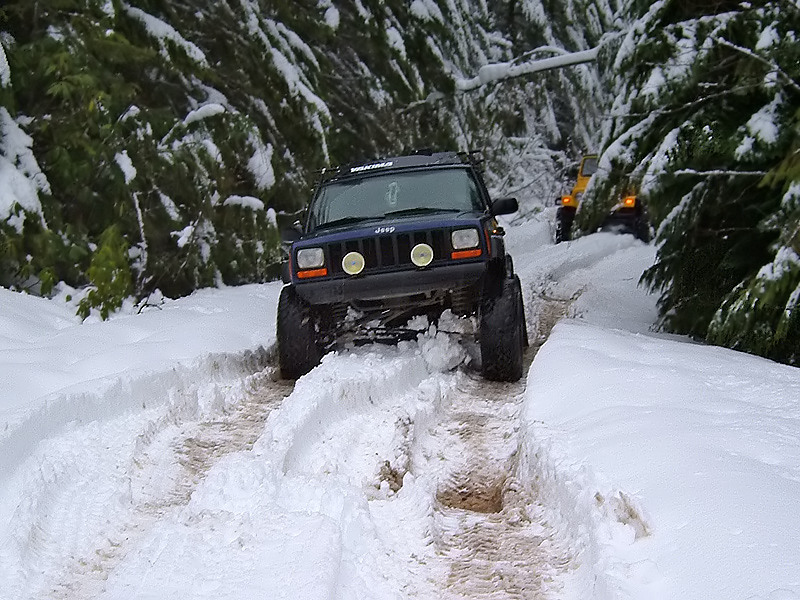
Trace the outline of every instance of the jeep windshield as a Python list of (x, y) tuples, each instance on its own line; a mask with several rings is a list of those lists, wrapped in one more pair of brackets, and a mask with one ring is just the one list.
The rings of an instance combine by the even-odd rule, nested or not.
[(454, 212), (483, 211), (485, 207), (481, 199), (477, 185), (467, 169), (443, 169), (407, 171), (381, 174), (370, 173), (361, 177), (332, 182), (322, 187), (311, 206), (308, 230), (312, 231), (322, 228), (337, 227), (361, 222), (401, 217)]

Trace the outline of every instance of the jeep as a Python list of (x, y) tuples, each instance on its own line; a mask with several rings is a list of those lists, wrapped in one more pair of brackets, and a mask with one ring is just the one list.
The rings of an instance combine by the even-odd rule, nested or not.
[[(637, 196), (635, 186), (631, 185), (626, 176), (617, 188), (622, 191), (617, 203), (613, 206), (600, 225), (600, 230), (618, 233), (630, 233), (647, 244), (651, 239), (651, 234), (649, 220), (645, 206)], [(583, 155), (577, 173), (576, 181), (570, 193), (555, 200), (559, 208), (556, 213), (555, 240), (556, 244), (572, 240), (572, 227), (582, 196), (586, 190), (592, 176), (598, 171), (598, 155)]]
[(527, 342), (521, 287), (504, 244), (504, 232), (494, 217), (519, 210), (516, 198), (502, 198), (492, 201), (482, 178), (477, 153), (442, 152), (387, 158), (372, 162), (324, 170), (301, 224), (282, 234), (289, 246), (277, 316), (278, 357), (283, 378), (297, 378), (316, 366), (324, 353), (343, 339), (355, 341), (412, 339), (419, 333), (406, 326), (412, 317), (423, 315), (434, 321), (449, 308), (456, 316), (477, 316), (482, 374), (491, 380), (516, 381), (522, 376), (524, 347)]

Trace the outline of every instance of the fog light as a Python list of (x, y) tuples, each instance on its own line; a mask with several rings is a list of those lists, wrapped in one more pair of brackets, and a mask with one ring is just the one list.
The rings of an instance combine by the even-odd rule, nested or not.
[(345, 272), (350, 275), (356, 275), (363, 271), (365, 264), (365, 258), (359, 253), (354, 251), (345, 255), (342, 261), (342, 267)]
[(419, 267), (424, 267), (430, 264), (433, 259), (433, 249), (427, 244), (422, 243), (415, 245), (411, 252), (411, 259), (414, 264)]

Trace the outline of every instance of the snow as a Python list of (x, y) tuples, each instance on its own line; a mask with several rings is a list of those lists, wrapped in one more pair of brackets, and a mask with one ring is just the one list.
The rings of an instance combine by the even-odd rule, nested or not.
[(123, 2), (123, 10), (128, 14), (142, 23), (149, 34), (158, 40), (161, 55), (168, 60), (170, 59), (168, 47), (166, 43), (167, 40), (183, 50), (188, 57), (193, 60), (201, 66), (208, 67), (208, 61), (201, 49), (191, 42), (182, 37), (179, 32), (170, 25), (162, 20), (137, 8)]
[(767, 50), (779, 43), (780, 39), (779, 35), (775, 26), (775, 24), (770, 24), (762, 31), (755, 46), (755, 50)]
[(115, 154), (115, 161), (122, 172), (125, 179), (125, 183), (128, 184), (136, 177), (137, 171), (133, 165), (131, 160), (126, 151)]
[(477, 76), (469, 79), (460, 78), (456, 79), (456, 89), (460, 91), (469, 91), (494, 82), (562, 67), (596, 61), (600, 47), (578, 52), (564, 53), (563, 55), (549, 58), (533, 60), (517, 64), (511, 62), (488, 64), (481, 67)]
[(745, 128), (749, 135), (745, 135), (742, 141), (735, 151), (735, 156), (740, 159), (744, 157), (752, 151), (754, 142), (758, 139), (766, 145), (772, 145), (777, 141), (779, 133), (778, 125), (776, 121), (778, 111), (783, 103), (783, 97), (779, 92), (771, 102), (752, 115), (745, 125)]
[(2, 44), (0, 44), (0, 87), (9, 87), (11, 80), (11, 73), (6, 54)]
[[(31, 149), (33, 141), (12, 118), (5, 107), (0, 107), (0, 221), (6, 221), (21, 234), (26, 214), (37, 214), (44, 225), (41, 204), (38, 195), (39, 191), (50, 194), (49, 183), (40, 169)], [(15, 210), (15, 204), (23, 210), (19, 215)]]
[(226, 111), (225, 107), (220, 104), (214, 103), (209, 103), (189, 112), (184, 119), (183, 124), (188, 125), (223, 113)]
[(264, 144), (260, 138), (252, 134), (248, 141), (253, 149), (253, 153), (247, 164), (248, 170), (253, 176), (257, 186), (262, 190), (267, 190), (273, 186), (276, 180), (272, 164), (273, 151), (274, 151), (272, 144)]
[(332, 6), (326, 9), (324, 16), (324, 20), (329, 27), (334, 30), (338, 29), (340, 21), (340, 15), (338, 9)]
[(410, 7), (410, 13), (420, 20), (427, 21), (433, 19), (441, 23), (444, 23), (444, 18), (438, 5), (432, 0), (413, 0)]
[[(558, 562), (541, 565), (548, 578), (541, 597), (565, 599), (737, 598), (756, 600), (800, 598), (800, 551), (795, 538), (800, 525), (800, 369), (654, 332), (655, 299), (636, 283), (655, 258), (655, 249), (628, 236), (599, 233), (558, 245), (551, 244), (553, 206), (540, 219), (505, 227), (523, 289), (531, 339), (544, 335), (546, 321), (565, 313), (533, 360), (524, 386), (492, 387), (497, 397), (471, 398), (469, 389), (490, 389), (465, 367), (471, 351), (447, 331), (470, 326), (449, 316), (414, 342), (346, 348), (329, 355), (293, 387), (276, 380), (270, 363), (279, 283), (206, 290), (176, 301), (153, 296), (152, 307), (82, 324), (62, 295), (52, 301), (0, 289), (0, 442), (0, 577), (5, 597), (23, 600), (37, 598), (359, 598), (460, 597), (450, 588), (456, 561), (468, 560), (478, 549), (441, 549), (462, 518), (436, 500), (440, 484), (462, 457), (470, 423), (446, 420), (472, 410), (474, 420), (496, 415), (511, 428), (484, 453), (514, 464), (513, 479), (519, 498), (502, 512), (515, 515), (514, 532), (539, 532), (538, 545)], [(480, 514), (461, 511), (468, 527), (478, 528)], [(513, 575), (510, 562), (497, 565), (504, 577)], [(505, 597), (489, 588), (483, 598)]]
[(224, 200), (223, 205), (226, 206), (239, 206), (250, 209), (254, 211), (264, 210), (264, 202), (252, 196), (231, 195)]
[(398, 30), (387, 23), (385, 29), (389, 45), (391, 47), (397, 51), (403, 59), (406, 59), (406, 50), (402, 35)]

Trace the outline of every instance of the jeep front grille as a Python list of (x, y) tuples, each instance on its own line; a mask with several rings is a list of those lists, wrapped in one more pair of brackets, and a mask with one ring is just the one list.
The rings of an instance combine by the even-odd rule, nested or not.
[(329, 243), (325, 245), (326, 253), (329, 260), (330, 271), (332, 275), (343, 274), (342, 259), (347, 253), (355, 251), (361, 253), (365, 260), (365, 271), (378, 271), (395, 267), (413, 266), (410, 255), (412, 247), (420, 243), (426, 243), (433, 248), (434, 258), (432, 265), (449, 260), (451, 250), (449, 240), (449, 230), (442, 229), (425, 231), (407, 232), (364, 238), (342, 242)]

